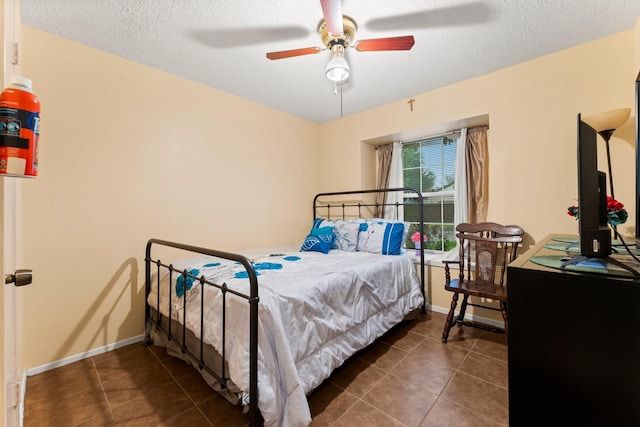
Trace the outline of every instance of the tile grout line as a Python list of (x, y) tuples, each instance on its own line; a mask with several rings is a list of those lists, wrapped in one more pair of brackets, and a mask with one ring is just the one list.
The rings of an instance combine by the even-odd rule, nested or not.
[[(382, 340), (380, 342), (390, 347), (388, 348), (396, 348), (404, 353), (403, 357), (391, 366), (386, 371), (379, 368), (384, 374), (381, 378), (374, 382), (370, 388), (364, 393), (362, 397), (357, 396), (346, 389), (337, 384), (329, 378), (330, 382), (341, 389), (350, 393), (356, 397), (356, 401), (344, 411), (345, 412), (330, 424), (335, 425), (339, 420), (343, 418), (348, 411), (355, 407), (359, 402), (367, 405), (382, 413), (388, 417), (401, 424), (404, 425), (403, 423), (381, 409), (374, 406), (367, 402), (363, 399), (372, 389), (391, 373), (392, 370), (414, 350), (419, 344), (409, 351), (389, 343)], [(375, 367), (373, 362), (371, 363), (356, 355), (354, 355), (356, 359), (361, 361), (367, 365), (367, 367)], [(419, 342), (425, 341), (423, 336), (423, 340)], [(377, 339), (383, 339), (381, 337)]]
[[(154, 352), (150, 350), (155, 356), (159, 363), (177, 385), (192, 403), (195, 408), (203, 417), (210, 426), (214, 427), (213, 424), (201, 409), (199, 405), (193, 400), (191, 396), (174, 376), (171, 372), (164, 364), (162, 360)], [(203, 403), (213, 398), (213, 397), (205, 400)], [(190, 408), (181, 413), (187, 412)], [(212, 389), (213, 392), (217, 392), (216, 391)]]
[(99, 385), (107, 405), (108, 410), (112, 420), (114, 424), (114, 426), (118, 424), (117, 423), (110, 403), (103, 384), (102, 378), (101, 378), (94, 360), (92, 356), (91, 361), (91, 363), (96, 375), (97, 376)]
[[(433, 403), (426, 412), (418, 425), (421, 426), (424, 422), (430, 413), (440, 400), (441, 399), (448, 401), (446, 402), (451, 402), (442, 396), (451, 382), (458, 372), (458, 368), (459, 368), (470, 353), (470, 349), (457, 346), (454, 347), (467, 351), (464, 357), (457, 367), (451, 368), (445, 365), (441, 365), (439, 362), (431, 360), (432, 362), (437, 364), (446, 368), (452, 369), (453, 373), (437, 395)], [(477, 341), (476, 337), (474, 344), (470, 347), (473, 347)], [(450, 403), (455, 403), (454, 401)]]
[[(466, 375), (488, 384), (495, 386), (495, 387), (508, 389), (490, 381), (460, 370), (460, 368), (472, 352), (495, 360), (500, 362), (504, 362), (502, 360), (491, 356), (479, 351), (473, 351), (479, 340), (486, 331), (482, 331), (474, 340), (473, 344), (468, 349), (464, 348), (467, 352), (465, 356), (455, 369), (453, 374), (438, 396), (438, 401), (455, 376), (459, 374)], [(446, 401), (459, 407), (474, 413), (477, 412), (471, 408), (464, 406), (457, 402), (441, 397)], [(498, 423), (498, 422), (490, 418), (491, 421)], [(464, 347), (455, 346), (462, 349)], [(483, 418), (487, 418), (485, 415)]]
[[(493, 351), (493, 344), (504, 345), (500, 340), (482, 339), (484, 332), (472, 340), (471, 345), (460, 340), (460, 346), (453, 342), (448, 344), (454, 347), (464, 351), (464, 356), (455, 368), (450, 368), (452, 373), (424, 415), (414, 427), (422, 425), (439, 401), (453, 405), (475, 414), (480, 414), (470, 408), (461, 405), (444, 397), (445, 390), (450, 386), (454, 378), (460, 375), (467, 375), (485, 383), (508, 390), (508, 387), (502, 386), (495, 382), (496, 378), (491, 376), (485, 379), (461, 370), (462, 366), (471, 358), (473, 354), (489, 358), (501, 363), (506, 363), (501, 357), (502, 348), (497, 352)], [(412, 331), (411, 328), (402, 328), (410, 335), (418, 335), (423, 338), (413, 348), (406, 345), (415, 342), (412, 338), (405, 342), (392, 343), (383, 341), (384, 345), (402, 352), (402, 357), (389, 365), (382, 376), (367, 387), (361, 397), (350, 392), (355, 398), (352, 404), (347, 407), (330, 425), (335, 425), (341, 420), (346, 421), (345, 415), (357, 405), (361, 403), (373, 408), (402, 425), (406, 425), (385, 411), (363, 400), (374, 388), (391, 375), (393, 370), (404, 360), (417, 350), (420, 345), (428, 338), (434, 337), (439, 338), (436, 328), (429, 330), (422, 329), (420, 333)], [(192, 397), (164, 363), (165, 359), (160, 359), (161, 356), (149, 348), (155, 360), (169, 376), (193, 405), (209, 426), (213, 425), (211, 421), (204, 413)], [(92, 369), (98, 380), (98, 384), (103, 397), (106, 401), (111, 420), (117, 426), (112, 405), (109, 400), (104, 383), (104, 379), (99, 372), (96, 359), (92, 357), (88, 367)], [(372, 367), (379, 357), (373, 358), (374, 362), (368, 362), (360, 356), (355, 357), (362, 362), (365, 362), (368, 367)], [(347, 392), (347, 389), (329, 380), (342, 390)], [(177, 415), (179, 416), (192, 409), (189, 408)], [(141, 393), (147, 392), (145, 388), (140, 388)], [(436, 365), (441, 363), (432, 360)], [(177, 417), (175, 413), (171, 418)], [(430, 319), (435, 320), (439, 323), (439, 319)], [(103, 359), (101, 363), (109, 359)], [(202, 402), (208, 402), (208, 398)], [(489, 347), (484, 348), (487, 343)], [(402, 336), (397, 339), (402, 340)], [(492, 421), (501, 424), (494, 420)]]

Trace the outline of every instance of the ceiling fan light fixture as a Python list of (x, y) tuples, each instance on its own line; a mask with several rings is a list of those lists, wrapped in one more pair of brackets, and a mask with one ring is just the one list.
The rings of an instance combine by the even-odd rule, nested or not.
[(349, 65), (343, 57), (332, 57), (327, 66), (326, 73), (327, 78), (332, 81), (337, 83), (341, 83), (346, 81), (349, 77), (350, 72)]
[(344, 47), (340, 44), (336, 44), (331, 47), (332, 56), (326, 68), (326, 75), (329, 80), (336, 83), (344, 83), (348, 80), (350, 73), (350, 69), (348, 64), (344, 57)]

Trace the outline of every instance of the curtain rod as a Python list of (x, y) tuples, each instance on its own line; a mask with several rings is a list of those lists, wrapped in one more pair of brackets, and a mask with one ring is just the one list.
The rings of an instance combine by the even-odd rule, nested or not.
[[(431, 136), (427, 136), (423, 137), (409, 139), (405, 140), (400, 140), (403, 142), (407, 142), (418, 141), (426, 139), (435, 138), (452, 135), (460, 135), (462, 128), (442, 133), (435, 134)], [(473, 127), (467, 128), (468, 131), (481, 130), (488, 130), (490, 125), (479, 125)]]
[[(404, 143), (418, 141), (426, 139), (435, 138), (457, 134), (460, 134), (462, 128), (450, 131), (443, 133), (436, 134), (431, 136), (425, 136), (416, 138), (408, 139), (404, 139), (398, 140)], [(473, 127), (467, 128), (468, 131), (481, 130), (487, 130), (491, 127), (488, 125), (479, 125)], [(379, 145), (374, 148), (377, 150)], [(379, 144), (382, 145), (388, 145), (386, 144)], [(387, 144), (393, 144), (391, 142)]]

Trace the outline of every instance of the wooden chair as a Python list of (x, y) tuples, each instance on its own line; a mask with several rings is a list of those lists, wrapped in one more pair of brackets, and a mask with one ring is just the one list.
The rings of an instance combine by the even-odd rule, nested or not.
[[(496, 332), (507, 332), (508, 324), (506, 277), (506, 265), (516, 258), (518, 245), (522, 242), (523, 229), (516, 225), (508, 225), (504, 226), (493, 222), (486, 222), (477, 224), (461, 223), (456, 228), (456, 237), (459, 241), (459, 261), (442, 261), (445, 265), (445, 289), (453, 293), (451, 305), (446, 321), (442, 337), (442, 342), (447, 343), (451, 327), (455, 324), (477, 327)], [(468, 305), (476, 307), (481, 307), (501, 312), (504, 320), (504, 329), (477, 322), (465, 321), (464, 316)], [(459, 278), (451, 281), (450, 264), (459, 264)], [(481, 297), (499, 302), (500, 308), (479, 304)], [(463, 297), (459, 314), (454, 316), (460, 293)], [(474, 303), (469, 301), (469, 297), (474, 297)]]

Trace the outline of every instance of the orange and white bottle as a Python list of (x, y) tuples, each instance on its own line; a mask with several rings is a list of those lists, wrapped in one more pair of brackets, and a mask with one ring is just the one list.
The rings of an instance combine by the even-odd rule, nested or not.
[(25, 176), (37, 177), (38, 169), (38, 151), (40, 108), (40, 102), (32, 90), (32, 83), (30, 79), (20, 76), (13, 76), (9, 87), (5, 88), (0, 95), (0, 175)]

